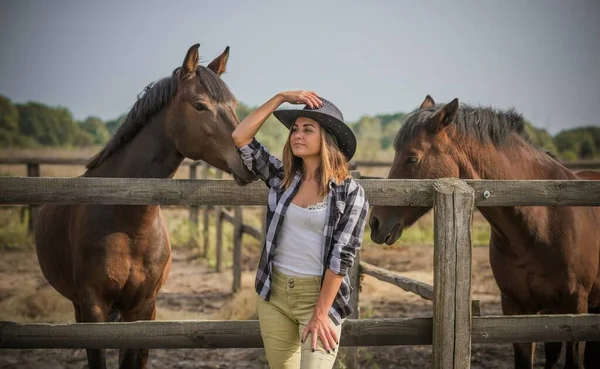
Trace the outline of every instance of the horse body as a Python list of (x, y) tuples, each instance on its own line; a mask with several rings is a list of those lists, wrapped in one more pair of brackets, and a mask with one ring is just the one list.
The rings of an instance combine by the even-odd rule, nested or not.
[[(600, 209), (596, 207), (514, 206), (510, 207), (483, 207), (479, 209), (491, 226), (490, 253), (490, 264), (501, 294), (502, 309), (505, 314), (574, 314), (591, 312), (600, 306)], [(510, 179), (517, 180), (554, 179), (559, 180), (600, 179), (600, 172), (589, 171), (571, 172), (552, 157), (534, 147), (527, 138), (522, 117), (513, 112), (495, 112), (488, 109), (465, 107), (459, 113), (458, 100), (439, 106), (428, 96), (418, 110), (408, 117), (396, 140), (396, 156), (388, 178), (440, 178), (445, 177), (502, 180)], [(391, 244), (401, 236), (402, 232), (430, 209), (402, 207), (373, 207), (370, 222), (373, 242)], [(515, 368), (531, 368), (533, 364), (534, 344), (516, 343), (515, 348)], [(582, 344), (568, 342), (565, 368), (583, 368)], [(553, 368), (560, 355), (561, 343), (546, 343), (546, 368)], [(588, 367), (598, 367), (598, 343), (587, 342), (585, 356)]]
[[(168, 277), (171, 265), (171, 252), (169, 236), (158, 205), (102, 205), (92, 204), (50, 205), (41, 206), (35, 230), (36, 249), (41, 270), (48, 282), (60, 293), (74, 303), (76, 322), (104, 322), (119, 315), (122, 321), (153, 320), (156, 314), (156, 296)], [(235, 99), (218, 76), (225, 71), (229, 48), (207, 67), (198, 66), (198, 44), (188, 50), (181, 68), (176, 70), (170, 78), (166, 78), (147, 88), (145, 95), (138, 100), (119, 129), (103, 150), (91, 160), (83, 177), (160, 178), (172, 178), (185, 157), (196, 160), (201, 159), (220, 169), (232, 173), (237, 182), (242, 185), (256, 180), (240, 160), (230, 134), (238, 123), (235, 113)], [(148, 356), (148, 350), (120, 350), (120, 368), (145, 368)], [(106, 368), (104, 350), (88, 350), (88, 361), (90, 368)]]

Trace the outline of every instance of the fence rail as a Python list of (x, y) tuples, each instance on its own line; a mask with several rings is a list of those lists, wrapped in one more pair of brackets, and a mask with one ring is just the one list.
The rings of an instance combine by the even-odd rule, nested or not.
[[(24, 164), (39, 165), (85, 165), (89, 162), (90, 158), (86, 157), (58, 158), (56, 157), (33, 157), (22, 156), (18, 157), (0, 157), (0, 164), (9, 165), (20, 165)], [(600, 160), (576, 160), (572, 161), (562, 161), (561, 164), (570, 169), (600, 169)], [(350, 163), (350, 168), (356, 168), (387, 167), (391, 167), (393, 161), (383, 160), (355, 160)], [(202, 162), (185, 159), (182, 164), (187, 166), (192, 165), (197, 165)]]
[[(27, 324), (0, 322), (0, 348), (155, 348), (171, 349), (176, 348), (254, 348), (263, 347), (257, 320), (236, 321), (190, 321), (142, 321), (127, 323)], [(600, 336), (599, 316), (591, 314), (580, 315), (537, 315), (473, 317), (472, 331), (470, 335), (473, 343), (502, 343), (523, 342), (597, 340)], [(347, 319), (342, 328), (340, 346), (432, 345), (433, 318), (382, 318), (380, 319)]]
[[(66, 178), (0, 177), (0, 203), (8, 204), (79, 203), (137, 205), (153, 204), (230, 205), (266, 205), (267, 190), (263, 183), (257, 182), (241, 187), (231, 180), (204, 180), (125, 178)], [(487, 180), (465, 180), (474, 190), (475, 206), (600, 206), (600, 181), (588, 180), (530, 180), (526, 181), (508, 180), (495, 181)], [(433, 206), (434, 186), (435, 180), (419, 180), (357, 179), (364, 188), (371, 205), (398, 206), (414, 206), (429, 207)]]
[[(572, 170), (587, 169), (600, 169), (600, 160), (576, 160), (572, 161), (561, 161), (561, 164), (568, 168)], [(381, 160), (380, 161), (374, 160), (356, 160), (351, 163), (351, 167), (354, 168), (364, 167), (368, 168), (377, 167), (391, 167), (392, 163), (391, 161)]]

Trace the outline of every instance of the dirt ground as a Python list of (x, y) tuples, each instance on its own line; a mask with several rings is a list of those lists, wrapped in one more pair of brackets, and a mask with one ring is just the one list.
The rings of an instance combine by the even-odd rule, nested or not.
[[(244, 260), (243, 290), (234, 296), (231, 292), (232, 270), (217, 273), (209, 269), (204, 260), (195, 258), (191, 251), (176, 249), (173, 254), (174, 263), (168, 281), (159, 294), (157, 320), (211, 319), (255, 319), (253, 283), (256, 255), (245, 253)], [(41, 274), (34, 251), (14, 251), (0, 254), (0, 320), (27, 322), (74, 322), (71, 305), (48, 285)], [(151, 350), (148, 368), (267, 368), (263, 349), (182, 349), (178, 350)], [(428, 317), (432, 315), (432, 303), (368, 276), (364, 276), (360, 298), (361, 314), (362, 318), (391, 317)], [(362, 259), (377, 266), (400, 272), (405, 276), (432, 283), (432, 248), (415, 246), (387, 249), (372, 246), (362, 251)], [(49, 369), (60, 368), (79, 369), (88, 367), (84, 350), (0, 350), (0, 368), (45, 368)], [(361, 368), (428, 368), (431, 362), (431, 346), (391, 346), (387, 347), (360, 347), (359, 352)], [(487, 247), (478, 247), (473, 249), (473, 298), (481, 300), (481, 315), (500, 315), (499, 294), (489, 267)], [(512, 345), (474, 345), (472, 349), (472, 368), (512, 368)], [(117, 350), (107, 350), (109, 368), (117, 368)], [(536, 367), (542, 366), (543, 348), (540, 344), (536, 356)], [(343, 367), (339, 359), (337, 367)]]

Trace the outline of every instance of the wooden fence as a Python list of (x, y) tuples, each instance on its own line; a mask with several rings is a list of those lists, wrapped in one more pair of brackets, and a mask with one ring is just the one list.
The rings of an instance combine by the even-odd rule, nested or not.
[[(600, 169), (600, 160), (578, 160), (574, 161), (565, 161), (561, 162), (564, 166), (572, 170), (589, 169)], [(391, 167), (392, 163), (391, 161), (381, 160), (356, 160), (351, 163), (351, 167), (354, 169), (364, 168), (381, 167)]]
[[(418, 345), (433, 344), (433, 368), (469, 368), (472, 343), (546, 342), (600, 340), (600, 315), (493, 316), (473, 317), (471, 294), (471, 216), (475, 206), (512, 206), (516, 205), (557, 206), (600, 206), (600, 181), (502, 181), (443, 179), (436, 180), (360, 180), (372, 205), (434, 207), (434, 283), (432, 287), (387, 275), (388, 279), (433, 299), (433, 317), (406, 319), (349, 319), (343, 329), (341, 346)], [(177, 322), (152, 322), (75, 324), (68, 325), (0, 323), (0, 348), (111, 348), (124, 347), (147, 348), (232, 348), (261, 347), (257, 321), (199, 321)], [(84, 203), (109, 204), (146, 204), (231, 205), (265, 205), (267, 192), (264, 185), (256, 183), (241, 188), (232, 181), (216, 180), (185, 180), (98, 178), (26, 178), (0, 177), (0, 204)], [(363, 272), (378, 276), (377, 270), (363, 263)], [(232, 215), (240, 233), (241, 216), (239, 212)], [(352, 277), (356, 292), (358, 278)], [(359, 264), (355, 263), (353, 270), (358, 272)]]
[[(216, 259), (215, 268), (217, 272), (221, 272), (223, 267), (223, 220), (234, 225), (234, 260), (241, 260), (241, 239), (243, 234), (247, 234), (261, 242), (265, 226), (264, 221), (265, 217), (263, 212), (261, 229), (246, 225), (241, 222), (241, 208), (237, 207), (231, 210), (227, 210), (218, 205), (214, 210), (216, 217)], [(10, 157), (8, 158), (0, 158), (0, 165), (27, 165), (27, 177), (40, 177), (40, 165), (84, 165), (90, 160), (86, 158), (52, 158), (30, 157)], [(209, 165), (201, 161), (192, 161), (187, 159), (181, 164), (189, 168), (189, 179), (193, 180), (209, 178)], [(202, 256), (206, 257), (209, 251), (209, 214), (214, 206), (208, 205), (202, 206), (203, 213)], [(198, 237), (200, 206), (190, 204), (189, 209), (190, 242), (194, 242)], [(38, 206), (29, 204), (28, 229), (32, 232), (37, 216)], [(241, 267), (234, 262), (234, 274), (233, 291), (237, 291), (241, 285)], [(216, 170), (215, 179), (221, 179), (223, 174), (221, 170)], [(200, 245), (194, 244), (189, 246), (195, 247)]]

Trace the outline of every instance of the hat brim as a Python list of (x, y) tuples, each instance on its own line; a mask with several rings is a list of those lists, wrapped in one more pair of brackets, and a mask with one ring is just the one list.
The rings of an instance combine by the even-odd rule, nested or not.
[(298, 117), (305, 117), (310, 118), (316, 121), (329, 131), (336, 138), (339, 148), (346, 157), (348, 161), (354, 156), (357, 144), (355, 135), (351, 129), (343, 122), (332, 116), (317, 111), (289, 109), (275, 110), (273, 113), (276, 118), (289, 129), (291, 128)]

